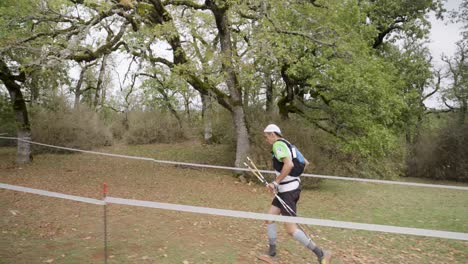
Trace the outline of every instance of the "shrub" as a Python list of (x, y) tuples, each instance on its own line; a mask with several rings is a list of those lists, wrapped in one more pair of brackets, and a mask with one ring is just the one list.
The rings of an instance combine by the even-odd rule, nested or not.
[(164, 143), (171, 143), (185, 140), (186, 136), (184, 132), (184, 128), (180, 126), (176, 119), (168, 114), (156, 111), (135, 111), (128, 114), (128, 128), (123, 137), (124, 141), (129, 144), (141, 144)]
[[(392, 179), (397, 177), (401, 174), (403, 167), (403, 152), (394, 153), (384, 158), (375, 159), (365, 158), (357, 153), (346, 151), (342, 149), (339, 141), (331, 135), (306, 123), (302, 120), (293, 116), (288, 120), (282, 120), (277, 116), (273, 115), (269, 116), (259, 114), (252, 110), (249, 115), (250, 120), (255, 120), (255, 122), (250, 122), (250, 130), (252, 146), (251, 152), (253, 157), (258, 160), (262, 168), (271, 168), (271, 147), (265, 141), (263, 134), (263, 130), (266, 125), (270, 123), (275, 123), (280, 127), (286, 139), (295, 144), (309, 161), (311, 165), (306, 169), (306, 173), (371, 178)], [(313, 178), (303, 177), (303, 187), (317, 187), (321, 179)]]
[[(236, 133), (233, 122), (232, 117), (230, 113), (224, 109), (218, 107), (214, 109), (212, 116), (212, 138), (211, 143), (220, 144), (224, 144), (232, 146), (232, 151), (235, 151), (236, 143)], [(197, 133), (199, 137), (202, 142), (204, 141), (204, 127), (202, 122), (200, 122)]]
[(125, 113), (113, 112), (110, 116), (112, 117), (107, 117), (107, 125), (109, 128), (111, 132), (114, 142), (119, 142), (124, 141), (125, 134), (127, 133), (128, 129), (128, 118), (127, 118)]
[[(95, 147), (103, 146), (112, 144), (112, 136), (109, 130), (103, 123), (95, 112), (83, 106), (76, 110), (71, 109), (67, 104), (63, 98), (56, 98), (45, 107), (43, 106), (31, 108), (32, 137), (33, 141), (55, 145), (83, 149), (91, 149)], [(53, 151), (50, 149), (40, 148), (40, 151)]]
[(407, 172), (408, 176), (444, 180), (453, 180), (457, 181), (468, 182), (468, 124), (461, 125), (455, 123), (451, 123), (445, 127), (429, 131), (425, 131), (420, 137), (412, 149), (412, 154), (408, 159), (408, 165)]

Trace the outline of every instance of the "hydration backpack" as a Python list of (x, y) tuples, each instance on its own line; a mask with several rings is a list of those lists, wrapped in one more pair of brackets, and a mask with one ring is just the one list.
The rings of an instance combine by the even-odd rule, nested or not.
[[(283, 139), (279, 139), (279, 141), (281, 141), (285, 143), (289, 149), (291, 154), (292, 159), (294, 166), (289, 174), (289, 175), (294, 177), (298, 177), (304, 172), (305, 166), (305, 159), (304, 157), (297, 147), (287, 141), (287, 140)], [(284, 163), (277, 160), (275, 156), (273, 154), (273, 165), (276, 171), (281, 171), (283, 167)]]

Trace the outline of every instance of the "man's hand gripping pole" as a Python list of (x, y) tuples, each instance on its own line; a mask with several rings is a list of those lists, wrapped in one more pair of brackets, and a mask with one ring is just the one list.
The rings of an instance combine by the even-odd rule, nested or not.
[[(248, 168), (259, 180), (260, 181), (268, 187), (268, 183), (261, 173), (259, 169), (258, 169), (253, 161), (248, 157), (247, 158), (247, 159), (252, 166), (244, 162), (244, 163)], [(276, 188), (275, 196), (290, 215), (291, 216), (297, 216), (295, 212), (286, 204), (282, 198), (278, 196)], [(312, 240), (310, 236), (299, 223), (297, 226), (306, 234), (309, 239), (310, 240)], [(310, 229), (307, 226), (307, 230), (311, 233), (312, 233)]]
[[(249, 169), (261, 182), (265, 184), (266, 188), (267, 186), (268, 188), (269, 184), (261, 173), (260, 171), (252, 160), (248, 157), (247, 156), (247, 160), (250, 162), (251, 166), (249, 164), (245, 163), (244, 163)], [(274, 192), (275, 196), (282, 205), (286, 210), (290, 216), (296, 216), (296, 213), (291, 209), (289, 205), (286, 204), (282, 198), (278, 196), (278, 189), (276, 184)]]

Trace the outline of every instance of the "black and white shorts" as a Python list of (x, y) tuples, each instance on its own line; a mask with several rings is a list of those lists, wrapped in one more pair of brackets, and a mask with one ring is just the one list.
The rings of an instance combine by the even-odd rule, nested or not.
[(281, 215), (288, 216), (295, 216), (297, 212), (297, 202), (299, 201), (301, 190), (300, 188), (296, 189), (288, 192), (278, 193), (278, 196), (291, 208), (294, 213), (295, 214), (291, 215), (278, 199), (276, 195), (271, 204), (276, 207), (280, 208), (281, 212)]

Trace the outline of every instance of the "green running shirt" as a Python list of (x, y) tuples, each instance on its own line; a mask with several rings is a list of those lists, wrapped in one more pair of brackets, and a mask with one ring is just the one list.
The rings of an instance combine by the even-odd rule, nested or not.
[(291, 155), (290, 151), (287, 145), (283, 141), (277, 140), (273, 145), (273, 153), (275, 157), (278, 161), (282, 162), (282, 159), (287, 157), (288, 158), (292, 158)]

